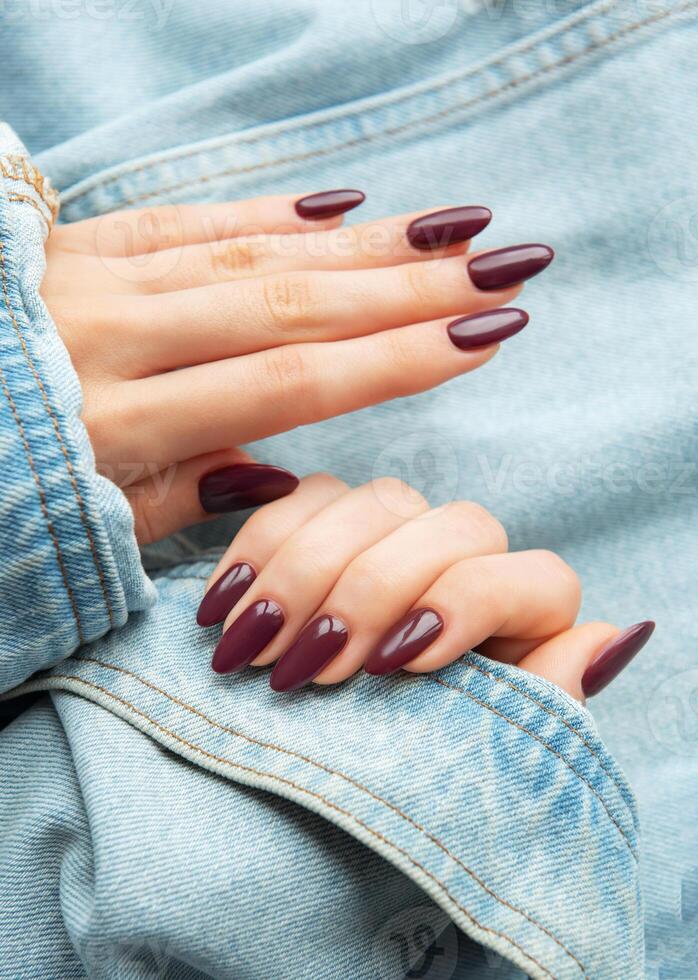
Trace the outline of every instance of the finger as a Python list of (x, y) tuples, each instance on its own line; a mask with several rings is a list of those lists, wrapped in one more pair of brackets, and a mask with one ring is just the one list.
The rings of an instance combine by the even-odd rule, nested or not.
[(491, 636), (518, 637), (547, 637), (574, 624), (580, 603), (581, 591), (577, 577), (571, 568), (554, 553), (546, 551), (526, 551), (468, 559), (453, 565), (420, 597), (402, 620), (394, 624), (377, 642), (366, 663), (367, 672), (377, 674), (391, 673), (402, 667), (410, 671), (425, 672), (441, 668)]
[(653, 633), (655, 624), (651, 621), (644, 621), (621, 631), (608, 623), (598, 622), (588, 623), (559, 634), (538, 647), (521, 660), (520, 667), (554, 683), (576, 699), (583, 700), (598, 693), (611, 682), (645, 645)]
[[(495, 354), (496, 347), (463, 353), (451, 345), (443, 321), (335, 344), (299, 345), (113, 386), (108, 406), (103, 398), (86, 396), (84, 417), (99, 459), (109, 463), (115, 453), (115, 459), (148, 460), (162, 468), (175, 461), (218, 450), (232, 441), (240, 444), (395, 397), (415, 393), (479, 366)], [(111, 437), (114, 417), (120, 420), (121, 436), (117, 446)]]
[[(296, 207), (297, 203), (308, 200), (308, 195), (288, 195), (261, 197), (238, 202), (224, 202), (213, 204), (181, 204), (120, 211), (58, 227), (54, 238), (58, 246), (66, 250), (113, 257), (142, 255), (183, 246), (264, 233), (281, 234), (333, 228), (341, 224), (342, 214), (361, 203), (363, 199), (361, 192), (347, 192), (354, 196), (343, 200), (336, 198), (334, 215), (330, 204), (323, 214), (321, 202), (314, 216), (306, 207), (303, 216)], [(323, 197), (328, 200), (327, 194), (310, 196)]]
[[(498, 348), (492, 343), (469, 350), (456, 347), (449, 337), (447, 320), (400, 328), (371, 336), (334, 343), (289, 346), (112, 386), (108, 407), (101, 398), (86, 404), (84, 416), (94, 444), (106, 461), (117, 449), (119, 458), (156, 460), (163, 465), (233, 443), (242, 444), (387, 400), (421, 392), (481, 366), (493, 357)], [(122, 437), (117, 448), (109, 437), (115, 417), (120, 419)], [(506, 311), (518, 330), (528, 321), (523, 311)], [(486, 330), (474, 339), (486, 344), (491, 336)]]
[[(291, 472), (281, 468), (257, 463), (243, 450), (235, 448), (214, 453), (204, 454), (160, 470), (148, 465), (149, 476), (121, 485), (134, 513), (136, 537), (141, 546), (159, 540), (170, 534), (197, 523), (212, 519), (221, 513), (246, 509), (268, 503), (292, 493), (300, 482)], [(213, 480), (217, 485), (217, 506), (211, 506), (208, 488)], [(225, 506), (219, 505), (223, 495)]]
[(280, 273), (308, 270), (334, 271), (383, 267), (465, 253), (471, 238), (484, 229), (491, 219), (491, 212), (485, 207), (473, 206), (434, 212), (426, 211), (328, 230), (311, 228), (297, 234), (260, 234), (233, 237), (227, 236), (177, 249), (168, 249), (156, 252), (148, 263), (128, 272), (130, 280), (139, 282), (149, 292), (168, 292)]
[(500, 523), (479, 505), (464, 501), (456, 501), (411, 520), (356, 557), (344, 570), (320, 608), (313, 613), (313, 618), (334, 617), (344, 624), (349, 637), (344, 649), (327, 664), (316, 644), (302, 641), (292, 643), (291, 648), (282, 655), (272, 675), (270, 684), (276, 691), (294, 690), (316, 678), (319, 683), (334, 683), (349, 676), (361, 667), (377, 640), (448, 567), (465, 558), (507, 551), (507, 537)]
[(317, 473), (303, 479), (293, 493), (258, 510), (244, 524), (209, 578), (205, 594), (197, 614), (197, 621), (200, 626), (211, 626), (223, 621), (282, 544), (311, 518), (330, 503), (348, 491), (348, 486), (342, 481), (326, 473)]
[[(251, 663), (265, 664), (273, 661), (285, 648), (324, 599), (347, 564), (357, 555), (413, 516), (429, 508), (424, 499), (413, 491), (406, 495), (406, 487), (398, 480), (386, 478), (350, 491), (327, 506), (288, 539), (263, 569), (246, 595), (245, 608), (237, 615), (237, 607), (226, 621), (226, 630), (215, 652), (212, 666), (216, 670), (225, 673), (239, 670)], [(326, 641), (341, 646), (347, 637), (329, 621), (324, 635)]]
[(435, 262), (417, 262), (388, 268), (351, 271), (300, 272), (270, 276), (162, 295), (123, 298), (104, 312), (107, 320), (122, 323), (128, 315), (133, 325), (133, 345), (138, 344), (141, 359), (154, 373), (291, 344), (337, 340), (367, 335), (411, 323), (491, 309), (509, 302), (520, 292), (520, 283), (498, 290), (481, 291), (474, 285), (462, 256)]

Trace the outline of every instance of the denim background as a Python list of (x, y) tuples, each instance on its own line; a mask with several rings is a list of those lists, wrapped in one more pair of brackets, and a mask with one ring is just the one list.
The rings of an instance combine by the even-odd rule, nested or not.
[[(413, 481), (435, 503), (460, 495), (485, 503), (507, 525), (514, 547), (551, 546), (575, 566), (585, 584), (585, 616), (627, 623), (653, 616), (659, 625), (652, 645), (592, 706), (605, 740), (621, 763), (640, 801), (648, 978), (690, 978), (698, 929), (696, 770), (698, 666), (696, 662), (696, 343), (692, 323), (698, 281), (696, 153), (696, 3), (634, 2), (435, 5), (423, 22), (408, 22), (400, 3), (208, 4), (204, 15), (188, 3), (140, 5), (129, 21), (125, 4), (114, 4), (106, 22), (84, 4), (67, 19), (46, 3), (29, 15), (7, 3), (1, 50), (11, 83), (0, 96), (0, 114), (14, 125), (63, 194), (63, 219), (72, 220), (124, 206), (357, 186), (369, 195), (360, 217), (454, 203), (487, 203), (496, 214), (477, 247), (529, 240), (549, 241), (559, 253), (555, 264), (523, 294), (533, 323), (484, 370), (428, 394), (276, 438), (256, 448), (257, 455), (304, 473), (321, 467), (355, 483), (389, 471)], [(176, 563), (224, 541), (233, 522), (222, 522), (153, 551), (149, 564)], [(71, 696), (56, 695), (62, 723), (76, 739), (96, 710)], [(581, 944), (595, 949), (588, 913), (608, 902), (573, 892), (583, 910)], [(597, 963), (591, 976), (635, 976), (634, 964)], [(183, 668), (170, 688), (175, 694), (196, 691), (197, 678)], [(167, 654), (147, 659), (154, 677), (167, 676)], [(116, 660), (137, 655), (138, 640), (124, 640)], [(543, 882), (527, 867), (515, 887), (535, 886)], [(94, 683), (113, 689), (108, 668)], [(494, 860), (480, 840), (478, 858)], [(37, 727), (49, 708), (36, 710)]]

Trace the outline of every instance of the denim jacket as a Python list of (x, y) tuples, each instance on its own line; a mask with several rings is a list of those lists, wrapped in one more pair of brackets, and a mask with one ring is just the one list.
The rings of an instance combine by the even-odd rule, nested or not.
[[(85, 5), (76, 19), (7, 20), (0, 43), (9, 70), (35, 78), (0, 109), (37, 152), (33, 159), (9, 126), (0, 127), (0, 692), (41, 695), (0, 736), (0, 977), (224, 978), (583, 977), (602, 980), (691, 976), (698, 926), (695, 730), (695, 557), (685, 544), (695, 526), (696, 341), (685, 325), (698, 280), (690, 249), (698, 143), (695, 2), (566, 3), (565, 10), (436, 5), (424, 22), (407, 19), (400, 3), (268, 3), (263, 12), (240, 2), (212, 2), (206, 16), (185, 1), (152, 6), (139, 23), (116, 15), (105, 33)], [(46, 237), (56, 219), (71, 221), (124, 207), (343, 186), (367, 190), (366, 216), (478, 199), (496, 211), (481, 247), (539, 238), (559, 250), (545, 287), (530, 287), (531, 330), (486, 370), (428, 394), (280, 436), (254, 448), (256, 455), (300, 472), (327, 469), (354, 483), (391, 471), (415, 482), (434, 504), (465, 495), (487, 504), (511, 531), (512, 547), (553, 547), (582, 572), (588, 615), (628, 623), (650, 614), (659, 621), (658, 640), (595, 704), (605, 743), (589, 711), (549, 682), (471, 653), (436, 675), (356, 678), (335, 688), (275, 695), (263, 670), (220, 678), (208, 667), (216, 636), (194, 624), (204, 582), (239, 522), (230, 518), (178, 535), (140, 556), (126, 499), (96, 468), (80, 415), (79, 381), (39, 294)], [(69, 110), (51, 108), (52, 79), (31, 71), (50, 45), (61, 53)], [(120, 61), (121, 93), (95, 64), (107, 49)], [(638, 792), (644, 831), (641, 857), (636, 804), (616, 756)], [(156, 29), (164, 43), (147, 50)]]

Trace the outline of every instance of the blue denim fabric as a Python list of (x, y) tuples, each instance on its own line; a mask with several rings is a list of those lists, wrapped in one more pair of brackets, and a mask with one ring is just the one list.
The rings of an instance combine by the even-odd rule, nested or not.
[[(43, 152), (37, 160), (62, 191), (64, 221), (121, 207), (358, 185), (370, 194), (361, 217), (448, 203), (486, 202), (496, 213), (478, 248), (539, 239), (557, 247), (557, 262), (524, 296), (534, 322), (486, 370), (419, 397), (281, 436), (256, 448), (257, 455), (304, 473), (326, 468), (355, 483), (389, 471), (415, 482), (435, 504), (459, 495), (482, 501), (505, 522), (514, 546), (555, 548), (582, 573), (586, 615), (626, 624), (651, 615), (659, 622), (656, 642), (593, 705), (602, 733), (639, 795), (648, 956), (643, 967), (634, 814), (628, 790), (586, 712), (549, 685), (471, 657), (430, 680), (353, 681), (341, 689), (275, 701), (259, 675), (220, 681), (206, 669), (214, 639), (191, 626), (208, 564), (181, 564), (220, 547), (237, 525), (229, 519), (181, 536), (150, 552), (148, 566), (174, 566), (157, 578), (158, 603), (32, 684), (53, 692), (3, 735), (3, 804), (12, 807), (0, 867), (2, 967), (12, 976), (135, 976), (140, 963), (171, 976), (402, 976), (399, 936), (416, 939), (414, 905), (448, 917), (474, 942), (455, 949), (453, 975), (679, 979), (693, 976), (698, 917), (695, 720), (696, 343), (690, 321), (698, 279), (694, 252), (697, 68), (695, 2), (639, 2), (481, 6), (476, 14), (444, 3), (424, 30), (406, 25), (398, 3), (210, 4), (210, 15), (179, 2), (165, 19), (100, 27), (83, 11), (77, 22), (52, 17), (8, 24), (0, 43), (7, 64), (34, 81), (0, 96), (0, 111)], [(123, 608), (139, 609), (147, 599), (138, 564), (115, 551), (134, 542), (106, 530), (121, 502), (99, 501), (86, 450), (74, 438), (90, 520), (104, 526), (97, 555), (129, 586)], [(37, 627), (25, 618), (17, 626), (8, 684), (67, 653), (75, 634), (24, 663), (21, 646)], [(41, 257), (20, 219), (21, 203), (4, 202), (2, 237), (12, 255)], [(52, 623), (66, 623), (54, 558), (45, 549), (32, 574), (54, 578)], [(73, 516), (59, 539), (85, 559), (85, 533)], [(41, 60), (48, 44), (64, 54), (54, 79)], [(24, 492), (14, 527), (41, 513)], [(109, 628), (100, 602), (91, 637)], [(61, 424), (73, 416), (52, 387)], [(56, 494), (57, 519), (68, 505), (66, 486)], [(43, 930), (26, 942), (39, 904)], [(19, 292), (24, 277), (15, 265), (9, 287)], [(115, 67), (94, 68), (108, 50)], [(37, 531), (32, 556), (47, 542)], [(71, 96), (55, 104), (64, 83)]]

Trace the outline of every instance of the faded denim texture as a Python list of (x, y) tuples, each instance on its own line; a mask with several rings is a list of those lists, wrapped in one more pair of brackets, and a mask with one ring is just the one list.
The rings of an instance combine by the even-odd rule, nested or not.
[[(0, 975), (23, 977), (403, 977), (406, 949), (419, 967), (421, 938), (440, 935), (432, 977), (693, 978), (698, 922), (696, 571), (696, 253), (696, 2), (625, 2), (482, 5), (435, 6), (426, 23), (406, 23), (401, 3), (290, 3), (142, 6), (140, 21), (116, 14), (106, 26), (83, 6), (75, 18), (29, 16), (7, 3), (0, 45), (6, 77), (0, 108), (61, 193), (63, 221), (124, 207), (355, 186), (369, 194), (360, 217), (456, 203), (487, 203), (496, 215), (477, 248), (539, 239), (556, 247), (557, 261), (522, 298), (533, 323), (484, 370), (427, 394), (277, 437), (254, 448), (257, 456), (303, 473), (326, 468), (354, 484), (390, 472), (412, 481), (436, 504), (459, 495), (481, 501), (507, 525), (513, 548), (553, 547), (581, 573), (587, 616), (626, 624), (650, 616), (659, 623), (654, 643), (593, 705), (609, 755), (588, 712), (549, 684), (473, 655), (430, 678), (356, 679), (337, 689), (281, 698), (268, 692), (265, 673), (215, 678), (207, 667), (215, 637), (194, 627), (195, 609), (212, 562), (239, 522), (225, 519), (149, 550), (143, 574), (122, 496), (95, 475), (79, 412), (77, 381), (35, 291), (41, 276), (43, 217), (3, 180), (0, 225), (7, 286), (1, 307), (1, 369), (17, 409), (2, 395), (2, 569), (0, 645), (4, 690), (55, 664), (28, 687), (52, 691), (0, 735)], [(641, 855), (633, 800), (616, 758), (639, 796)], [(38, 491), (17, 414), (45, 493)], [(643, 963), (642, 878), (648, 959)], [(45, 522), (49, 513), (66, 575)]]

